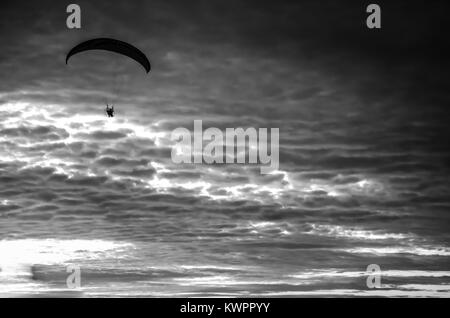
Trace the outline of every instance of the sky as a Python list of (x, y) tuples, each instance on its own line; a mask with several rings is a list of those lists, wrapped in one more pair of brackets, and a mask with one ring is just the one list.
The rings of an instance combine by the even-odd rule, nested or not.
[[(367, 1), (303, 1), (80, 1), (82, 29), (66, 29), (67, 1), (6, 1), (2, 1), (0, 11), (0, 117), (0, 233), (3, 238), (95, 238), (138, 241), (190, 242), (199, 249), (197, 240), (221, 241), (215, 249), (212, 244), (202, 258), (223, 252), (224, 243), (255, 240), (239, 249), (247, 252), (267, 248), (287, 266), (296, 262), (279, 248), (337, 248), (359, 254), (372, 249), (377, 256), (413, 250), (416, 256), (430, 255), (448, 257), (449, 151), (448, 35), (443, 32), (446, 22), (445, 2), (377, 1), (382, 9), (382, 29), (372, 31), (365, 26)], [(203, 120), (203, 127), (280, 128), (280, 169), (264, 176), (256, 165), (179, 165), (172, 162), (170, 132), (177, 127), (193, 128), (193, 120)], [(98, 37), (112, 37), (131, 43), (144, 52), (153, 64), (148, 75), (134, 61), (104, 52), (80, 53), (65, 64), (65, 55), (76, 43)], [(103, 115), (105, 100), (114, 103), (117, 116), (110, 120)], [(408, 259), (389, 259), (393, 267), (414, 267)], [(350, 259), (351, 270), (359, 270), (365, 261)], [(320, 266), (321, 257), (301, 266)], [(447, 270), (442, 259), (438, 259), (436, 269)], [(305, 239), (305, 232), (316, 235)]]

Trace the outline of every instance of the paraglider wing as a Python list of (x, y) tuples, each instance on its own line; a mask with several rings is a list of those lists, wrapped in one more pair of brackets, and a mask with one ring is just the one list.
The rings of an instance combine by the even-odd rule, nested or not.
[(143, 66), (147, 73), (150, 71), (151, 67), (150, 63), (148, 59), (145, 54), (131, 44), (121, 41), (113, 39), (107, 38), (98, 38), (83, 42), (77, 45), (70, 50), (66, 57), (66, 65), (70, 57), (81, 52), (92, 50), (104, 50), (113, 52), (127, 56), (133, 59), (137, 62)]

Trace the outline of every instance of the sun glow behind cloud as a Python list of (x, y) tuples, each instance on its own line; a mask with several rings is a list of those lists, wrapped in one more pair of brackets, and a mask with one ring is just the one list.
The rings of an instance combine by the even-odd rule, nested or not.
[[(279, 203), (285, 206), (293, 205), (288, 198), (307, 197), (322, 192), (331, 197), (338, 197), (353, 193), (360, 193), (371, 188), (372, 181), (365, 179), (354, 184), (337, 185), (311, 180), (292, 179), (289, 172), (281, 170), (273, 172), (266, 177), (261, 176), (247, 165), (233, 165), (233, 171), (223, 166), (191, 165), (189, 170), (197, 172), (197, 176), (193, 179), (178, 178), (176, 172), (183, 172), (184, 168), (172, 163), (170, 159), (170, 152), (166, 151), (164, 156), (156, 154), (158, 149), (170, 150), (174, 143), (170, 141), (170, 131), (158, 129), (158, 122), (144, 126), (129, 119), (106, 119), (103, 115), (72, 114), (66, 106), (36, 104), (25, 102), (11, 102), (0, 105), (0, 111), (6, 116), (2, 124), (3, 142), (16, 139), (18, 148), (13, 151), (4, 151), (3, 160), (22, 162), (22, 169), (38, 167), (55, 169), (55, 173), (64, 174), (70, 177), (81, 175), (92, 177), (106, 175), (114, 180), (133, 179), (139, 184), (153, 188), (160, 192), (165, 192), (178, 188), (196, 192), (201, 196), (205, 196), (212, 200), (235, 200), (239, 199), (252, 200), (262, 203)], [(116, 166), (115, 161), (138, 167), (155, 169), (155, 173), (151, 178), (138, 175), (119, 175), (113, 170)], [(111, 159), (111, 165), (100, 166), (94, 161), (79, 156), (82, 148), (92, 148), (98, 159), (106, 156), (105, 152), (114, 153), (112, 149), (116, 149), (118, 157)], [(156, 157), (133, 156), (146, 151), (148, 146), (155, 150)], [(41, 155), (34, 153), (33, 149), (51, 149)], [(76, 149), (61, 157), (61, 149)], [(238, 177), (247, 177), (247, 182), (238, 181)], [(168, 174), (174, 174), (171, 178), (164, 177)], [(237, 182), (228, 182), (234, 178)], [(36, 130), (39, 134), (33, 135)]]
[[(356, 194), (364, 194), (375, 191), (382, 192), (384, 187), (379, 183), (368, 179), (342, 185), (315, 180), (292, 178), (292, 172), (280, 170), (273, 172), (266, 177), (261, 176), (247, 165), (233, 165), (234, 170), (230, 171), (224, 166), (192, 165), (190, 169), (198, 173), (196, 179), (177, 178), (176, 172), (184, 172), (183, 168), (171, 162), (169, 152), (174, 143), (170, 141), (170, 131), (158, 129), (158, 122), (144, 126), (129, 119), (107, 119), (102, 115), (72, 114), (66, 106), (35, 104), (24, 102), (14, 102), (1, 105), (0, 109), (6, 116), (2, 125), (3, 131), (10, 129), (31, 129), (30, 135), (35, 127), (48, 127), (48, 135), (32, 137), (28, 135), (11, 136), (19, 138), (18, 151), (4, 151), (3, 161), (18, 161), (23, 163), (22, 169), (38, 167), (55, 169), (55, 173), (64, 174), (70, 177), (81, 175), (93, 177), (105, 175), (115, 180), (134, 179), (135, 183), (153, 188), (160, 192), (165, 192), (178, 188), (196, 192), (201, 196), (205, 196), (212, 200), (235, 200), (239, 199), (252, 200), (263, 204), (278, 203), (286, 207), (295, 206), (294, 200), (299, 197), (304, 199), (323, 193), (327, 196), (340, 198)], [(105, 149), (110, 152), (115, 148), (120, 152), (118, 160), (128, 161), (136, 160), (136, 165), (155, 169), (155, 174), (150, 178), (137, 175), (119, 175), (114, 172), (114, 166), (97, 166), (94, 161), (80, 157), (80, 153), (72, 151), (70, 156), (59, 157), (60, 151), (47, 151), (41, 156), (33, 155), (30, 149), (53, 146), (57, 147), (70, 148), (93, 147), (97, 158), (103, 158)], [(145, 152), (148, 145), (155, 150), (166, 149), (165, 156), (135, 158), (134, 155)], [(224, 180), (242, 177), (247, 177), (247, 182), (236, 181), (234, 184)], [(170, 178), (165, 177), (168, 173), (176, 174)], [(2, 135), (3, 141), (7, 141), (8, 137)], [(148, 161), (143, 164), (139, 160)]]

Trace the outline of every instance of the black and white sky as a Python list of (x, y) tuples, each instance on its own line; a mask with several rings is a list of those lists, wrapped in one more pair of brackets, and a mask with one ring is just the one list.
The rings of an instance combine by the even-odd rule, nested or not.
[[(75, 1), (81, 8), (82, 29), (67, 29), (66, 24), (68, 1), (1, 0), (0, 9), (0, 164), (1, 234), (6, 237), (82, 236), (169, 240), (189, 241), (198, 236), (219, 240), (231, 238), (247, 239), (259, 235), (260, 243), (271, 249), (273, 241), (291, 247), (299, 242), (297, 235), (314, 232), (320, 237), (336, 236), (344, 239), (335, 244), (319, 237), (309, 243), (315, 246), (351, 247), (355, 236), (364, 242), (375, 234), (386, 233), (386, 239), (407, 236), (405, 242), (383, 242), (377, 247), (418, 248), (418, 241), (448, 247), (449, 171), (450, 152), (448, 146), (450, 111), (449, 75), (448, 12), (444, 1), (377, 1), (382, 10), (382, 29), (366, 28), (366, 1), (263, 1), (259, 0), (125, 1)], [(170, 158), (171, 145), (170, 132), (177, 127), (192, 128), (195, 119), (202, 119), (205, 127), (263, 127), (280, 129), (280, 169), (273, 174), (261, 175), (256, 167), (249, 165), (175, 165)], [(153, 65), (148, 76), (135, 63), (104, 52), (79, 54), (65, 65), (65, 54), (76, 44), (95, 37), (112, 37), (131, 43), (147, 54)], [(117, 116), (109, 121), (103, 114), (105, 100), (114, 100)], [(119, 89), (116, 82), (118, 72), (124, 81)]]

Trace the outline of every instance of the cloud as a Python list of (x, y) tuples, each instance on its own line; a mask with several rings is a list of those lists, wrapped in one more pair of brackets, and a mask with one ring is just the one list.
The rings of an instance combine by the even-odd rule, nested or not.
[(123, 132), (119, 131), (95, 131), (88, 134), (83, 134), (81, 133), (77, 136), (84, 139), (86, 139), (105, 140), (110, 139), (118, 139), (125, 138), (130, 131)]
[(109, 157), (103, 157), (97, 160), (97, 164), (110, 167), (111, 166), (130, 166), (130, 167), (142, 165), (146, 166), (149, 162), (150, 161), (143, 159), (138, 161), (138, 160), (121, 159), (117, 158)]
[(48, 126), (27, 127), (21, 126), (22, 127), (9, 128), (5, 128), (0, 131), (0, 135), (8, 138), (12, 138), (23, 137), (31, 140), (36, 139), (37, 141), (50, 140), (54, 140), (63, 139), (68, 137), (68, 133), (62, 129), (58, 129), (54, 127)]

